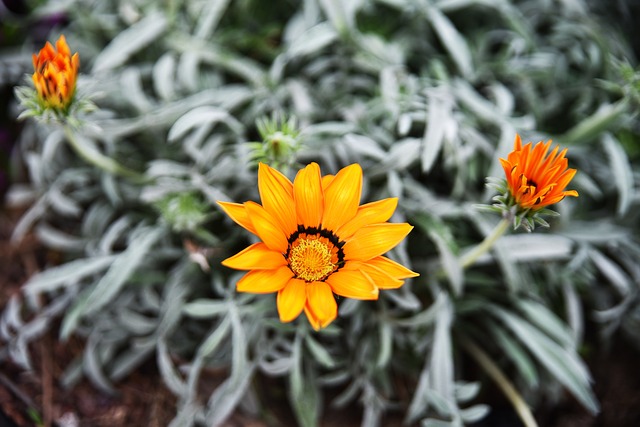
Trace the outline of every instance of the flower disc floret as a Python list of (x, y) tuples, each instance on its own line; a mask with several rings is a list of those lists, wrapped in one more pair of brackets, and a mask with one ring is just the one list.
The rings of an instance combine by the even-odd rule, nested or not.
[(347, 166), (335, 175), (321, 175), (319, 166), (314, 162), (298, 172), (293, 183), (278, 171), (260, 163), (258, 174), (258, 184), (262, 205), (252, 202), (242, 204), (217, 202), (234, 221), (259, 237), (262, 241), (223, 261), (224, 266), (241, 270), (250, 270), (236, 283), (237, 290), (241, 292), (266, 293), (277, 292), (277, 307), (281, 321), (286, 322), (296, 319), (303, 310), (314, 329), (324, 328), (337, 317), (337, 305), (334, 294), (349, 298), (367, 300), (378, 299), (379, 289), (392, 289), (402, 286), (404, 279), (417, 276), (414, 272), (382, 255), (402, 241), (413, 227), (406, 223), (396, 224), (387, 223), (397, 204), (397, 199), (391, 198), (359, 206), (362, 187), (362, 170), (358, 164)]
[(314, 237), (299, 238), (292, 244), (288, 252), (287, 260), (289, 266), (296, 278), (302, 279), (307, 282), (311, 282), (323, 280), (338, 267), (333, 258), (332, 245), (322, 241)]

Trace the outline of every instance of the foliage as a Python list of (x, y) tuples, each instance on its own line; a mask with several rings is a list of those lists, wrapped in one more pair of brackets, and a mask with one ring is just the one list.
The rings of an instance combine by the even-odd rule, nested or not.
[[(300, 426), (314, 426), (331, 407), (360, 403), (363, 425), (378, 425), (385, 413), (396, 412), (422, 426), (464, 425), (483, 418), (490, 409), (483, 401), (481, 378), (461, 369), (468, 357), (488, 372), (504, 372), (532, 407), (561, 397), (561, 385), (591, 412), (599, 410), (580, 351), (591, 351), (619, 330), (639, 347), (638, 202), (638, 77), (634, 60), (625, 42), (591, 14), (585, 1), (384, 0), (276, 2), (191, 0), (187, 2), (52, 0), (40, 6), (42, 14), (62, 11), (69, 16), (66, 39), (82, 59), (78, 90), (91, 96), (96, 110), (82, 112), (71, 127), (27, 119), (18, 149), (30, 181), (12, 186), (9, 201), (29, 207), (12, 235), (18, 241), (31, 229), (65, 261), (48, 267), (25, 284), (23, 294), (6, 305), (0, 323), (0, 355), (30, 367), (28, 344), (61, 318), (60, 340), (76, 335), (87, 340), (83, 357), (69, 366), (64, 381), (71, 385), (84, 375), (105, 391), (146, 361), (155, 360), (165, 384), (180, 399), (172, 426), (218, 425), (237, 408), (256, 414), (269, 413), (269, 397), (259, 395), (253, 378), (264, 375), (280, 378)], [(400, 197), (395, 219), (417, 226), (407, 241), (390, 255), (422, 275), (396, 291), (382, 293), (379, 301), (340, 301), (338, 320), (316, 334), (303, 317), (291, 324), (279, 323), (272, 296), (235, 293), (236, 274), (219, 263), (245, 246), (249, 236), (227, 219), (215, 202), (258, 200), (255, 159), (277, 162), (283, 167), (317, 161), (328, 174), (357, 161), (364, 169), (363, 201)], [(567, 156), (578, 174), (572, 184), (581, 197), (560, 203), (548, 229), (505, 235), (471, 266), (463, 265), (464, 255), (490, 234), (498, 216), (473, 208), (496, 194), (485, 188), (485, 177), (501, 177), (499, 158), (510, 151), (516, 131), (527, 141), (552, 140), (569, 149)], [(197, 394), (202, 372), (214, 368), (226, 369), (229, 377), (204, 400)], [(286, 136), (285, 156), (276, 150), (267, 135)], [(598, 333), (585, 338), (592, 317)], [(328, 402), (328, 388), (339, 394)]]

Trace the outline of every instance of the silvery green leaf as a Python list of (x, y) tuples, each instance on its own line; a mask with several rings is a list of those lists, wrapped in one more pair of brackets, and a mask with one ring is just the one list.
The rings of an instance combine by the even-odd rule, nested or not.
[(394, 143), (390, 150), (384, 163), (396, 170), (406, 169), (410, 164), (414, 163), (420, 156), (419, 156), (421, 144), (421, 140), (417, 138), (404, 138)]
[(464, 403), (470, 401), (476, 397), (481, 388), (481, 384), (478, 382), (471, 382), (467, 383), (458, 381), (455, 385), (455, 394), (457, 402)]
[(624, 272), (620, 266), (602, 253), (594, 248), (589, 251), (589, 255), (595, 265), (614, 288), (621, 297), (629, 295), (633, 288), (632, 282), (625, 271)]
[(572, 241), (562, 236), (549, 234), (516, 234), (505, 236), (501, 239), (501, 245), (508, 253), (510, 258), (514, 261), (526, 261), (531, 262), (548, 260), (553, 261), (564, 260), (568, 259), (571, 255), (574, 245)]
[(430, 419), (423, 420), (421, 423), (421, 427), (456, 427), (460, 425), (452, 422), (451, 422), (434, 419), (430, 418)]
[(582, 342), (584, 333), (584, 317), (582, 303), (575, 287), (569, 280), (564, 280), (562, 286), (565, 303), (565, 310), (568, 324), (569, 324), (574, 340), (578, 345)]
[(89, 339), (83, 357), (83, 369), (86, 374), (93, 384), (108, 394), (114, 394), (116, 391), (104, 373), (101, 357), (101, 350), (99, 341), (95, 336)]
[(299, 36), (292, 40), (285, 52), (286, 52), (287, 57), (292, 58), (303, 56), (318, 52), (336, 40), (338, 36), (335, 30), (329, 22), (322, 22), (308, 29)]
[(415, 217), (413, 221), (436, 245), (439, 253), (442, 266), (453, 289), (457, 295), (461, 294), (463, 290), (464, 275), (461, 263), (456, 255), (458, 248), (450, 228), (440, 219), (432, 215), (421, 214)]
[(229, 0), (216, 0), (203, 3), (205, 12), (201, 13), (195, 33), (196, 37), (203, 39), (207, 39), (212, 35), (223, 16), (225, 11), (229, 4)]
[(433, 347), (429, 364), (431, 373), (430, 382), (434, 391), (444, 399), (449, 402), (454, 402), (454, 373), (453, 358), (451, 336), (451, 325), (453, 320), (453, 316), (451, 304), (447, 303), (440, 312), (439, 316), (436, 320), (433, 338)]
[(450, 55), (461, 73), (465, 77), (470, 77), (473, 71), (473, 66), (471, 53), (465, 39), (455, 27), (451, 21), (436, 7), (428, 7), (427, 12), (427, 18), (434, 28), (434, 32)]
[(157, 347), (156, 358), (159, 370), (166, 386), (174, 393), (178, 395), (185, 395), (186, 393), (187, 386), (175, 368), (171, 359), (165, 339), (159, 339)]
[(350, 133), (344, 136), (344, 141), (349, 148), (358, 154), (370, 157), (377, 160), (383, 160), (387, 154), (376, 141), (367, 136)]
[(603, 104), (589, 117), (581, 121), (559, 138), (565, 145), (581, 144), (585, 144), (596, 138), (604, 131), (610, 128), (621, 119), (628, 107), (627, 100), (623, 99), (615, 104)]
[(121, 324), (123, 328), (130, 331), (136, 335), (147, 335), (154, 331), (158, 323), (158, 319), (151, 318), (126, 308), (121, 308), (117, 314), (117, 321)]
[(228, 311), (228, 301), (222, 300), (198, 299), (184, 305), (183, 311), (186, 315), (198, 318), (206, 318), (218, 316)]
[(460, 412), (460, 416), (465, 423), (472, 423), (477, 422), (481, 420), (487, 416), (491, 409), (488, 405), (480, 404), (479, 405), (475, 405), (469, 408), (462, 409)]
[(515, 364), (515, 366), (522, 377), (530, 387), (538, 387), (538, 375), (537, 370), (529, 355), (525, 351), (503, 328), (497, 325), (492, 325), (491, 332), (495, 337), (500, 350)]
[(123, 92), (126, 96), (125, 99), (139, 112), (143, 114), (148, 113), (153, 108), (153, 104), (145, 92), (142, 81), (142, 76), (140, 70), (134, 67), (127, 67), (122, 72), (120, 76), (120, 84)]
[(521, 341), (547, 370), (578, 399), (581, 404), (592, 413), (596, 413), (599, 406), (590, 386), (591, 377), (586, 367), (575, 352), (569, 349), (565, 349), (531, 324), (501, 308), (493, 305), (490, 312), (497, 316)]
[(516, 304), (525, 314), (531, 323), (537, 325), (540, 329), (562, 345), (566, 347), (575, 347), (576, 343), (572, 339), (570, 330), (555, 314), (541, 303), (528, 300), (518, 300)]
[(338, 33), (343, 34), (347, 34), (354, 30), (355, 24), (355, 14), (364, 1), (360, 0), (356, 0), (345, 2), (338, 0), (320, 0), (319, 2), (323, 10)]
[(618, 141), (609, 133), (603, 133), (602, 142), (609, 159), (610, 165), (610, 171), (612, 172), (614, 181), (618, 191), (618, 195), (617, 212), (618, 216), (623, 216), (629, 209), (634, 189), (634, 185), (633, 172), (629, 160), (625, 151)]
[(175, 75), (177, 63), (175, 56), (171, 53), (165, 53), (155, 64), (153, 68), (153, 83), (155, 92), (157, 93), (159, 97), (166, 101), (170, 101), (174, 98), (176, 91), (175, 83), (176, 79)]
[(46, 223), (42, 223), (36, 227), (36, 233), (41, 241), (47, 246), (61, 250), (73, 252), (82, 250), (86, 244), (85, 240), (77, 237), (69, 235), (57, 229)]
[(167, 138), (169, 141), (173, 142), (184, 137), (186, 133), (193, 129), (197, 129), (204, 125), (220, 122), (225, 124), (238, 133), (242, 133), (242, 125), (225, 111), (214, 107), (204, 106), (195, 108), (184, 115), (177, 120), (170, 129)]
[(406, 136), (409, 132), (412, 126), (412, 121), (413, 121), (411, 116), (412, 115), (404, 113), (406, 114), (401, 114), (398, 120), (397, 129), (399, 136)]
[(429, 172), (433, 166), (442, 146), (445, 136), (445, 128), (450, 118), (452, 105), (452, 101), (441, 91), (429, 91), (427, 118), (427, 124), (423, 141), (423, 147), (421, 159), (423, 172)]
[(318, 422), (319, 414), (319, 392), (317, 384), (314, 377), (306, 373), (303, 366), (303, 360), (301, 344), (302, 338), (298, 334), (293, 345), (292, 357), (294, 364), (289, 376), (289, 399), (298, 423), (300, 427), (316, 427)]
[(128, 230), (131, 226), (132, 220), (129, 216), (122, 216), (110, 225), (106, 231), (103, 235), (99, 245), (99, 252), (105, 254), (109, 254), (113, 252), (113, 248), (121, 237), (122, 239), (127, 229)]
[(132, 55), (143, 49), (156, 40), (166, 30), (167, 24), (165, 16), (158, 12), (148, 15), (127, 29), (118, 34), (100, 54), (95, 58), (93, 66), (93, 71), (97, 73), (107, 71), (120, 66), (126, 62)]
[(384, 322), (380, 322), (378, 330), (379, 330), (379, 337), (380, 347), (378, 353), (378, 357), (376, 363), (376, 367), (383, 369), (387, 367), (391, 359), (392, 354), (393, 338), (393, 330), (391, 324)]
[(139, 340), (132, 343), (127, 350), (120, 354), (118, 356), (112, 363), (112, 368), (109, 374), (109, 379), (113, 381), (118, 381), (130, 374), (148, 360), (150, 355), (156, 350), (156, 345), (154, 339), (150, 338), (142, 341)]
[(83, 210), (81, 206), (71, 197), (63, 193), (58, 185), (54, 185), (49, 188), (47, 196), (50, 207), (65, 216), (76, 217), (80, 216)]
[(290, 372), (293, 363), (290, 358), (279, 357), (271, 361), (267, 361), (263, 360), (259, 361), (259, 367), (266, 375), (273, 376), (280, 376)]
[(21, 302), (15, 294), (10, 297), (3, 310), (0, 320), (0, 337), (4, 340), (9, 341), (15, 330), (19, 330), (24, 324), (24, 323), (21, 317)]
[(323, 346), (310, 335), (306, 335), (304, 339), (307, 348), (311, 354), (319, 364), (323, 366), (328, 369), (335, 368), (336, 364), (331, 355)]
[(198, 349), (198, 358), (202, 359), (208, 356), (216, 350), (226, 339), (229, 333), (231, 328), (231, 323), (228, 315), (222, 320), (202, 343)]
[(82, 316), (99, 309), (110, 302), (114, 298), (143, 260), (156, 241), (165, 234), (165, 229), (158, 227), (139, 231), (138, 238), (133, 240), (125, 251), (117, 255), (103, 277), (94, 285), (85, 292), (66, 316), (63, 322), (61, 333), (62, 339), (66, 339), (76, 327)]
[(238, 372), (238, 377), (231, 377), (226, 380), (212, 393), (208, 403), (209, 410), (206, 416), (206, 424), (215, 427), (222, 426), (225, 420), (231, 415), (245, 395), (252, 379), (253, 379), (254, 365), (252, 364)]
[(51, 292), (61, 287), (75, 284), (87, 277), (93, 274), (101, 272), (113, 263), (118, 257), (111, 255), (107, 255), (71, 261), (65, 264), (42, 271), (31, 278), (24, 286), (24, 291), (28, 294), (36, 294), (44, 292)]

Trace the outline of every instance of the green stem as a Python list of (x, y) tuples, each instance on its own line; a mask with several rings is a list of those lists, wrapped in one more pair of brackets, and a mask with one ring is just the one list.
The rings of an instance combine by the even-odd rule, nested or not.
[(503, 218), (494, 229), (483, 241), (470, 251), (465, 254), (460, 260), (460, 264), (463, 269), (468, 267), (474, 263), (481, 256), (490, 250), (498, 239), (506, 232), (511, 224), (512, 220), (511, 218)]
[(525, 427), (539, 427), (529, 407), (520, 394), (509, 380), (496, 364), (492, 361), (490, 357), (469, 339), (460, 335), (459, 342), (464, 349), (472, 356), (485, 371), (489, 375), (511, 403)]
[(143, 182), (148, 180), (144, 175), (125, 167), (91, 147), (84, 144), (80, 143), (74, 131), (68, 126), (64, 126), (64, 130), (67, 140), (71, 146), (80, 157), (89, 163), (109, 173), (127, 178), (137, 182)]

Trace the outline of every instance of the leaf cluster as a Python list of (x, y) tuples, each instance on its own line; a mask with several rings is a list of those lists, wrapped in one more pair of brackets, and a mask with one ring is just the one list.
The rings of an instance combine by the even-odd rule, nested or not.
[[(64, 259), (31, 278), (5, 308), (0, 319), (0, 355), (30, 367), (28, 345), (61, 318), (60, 341), (76, 335), (87, 341), (83, 355), (69, 366), (63, 381), (71, 385), (84, 375), (105, 391), (139, 366), (154, 359), (167, 387), (179, 398), (172, 426), (221, 425), (233, 411), (242, 410), (269, 420), (272, 391), (260, 393), (256, 377), (277, 377), (300, 426), (314, 427), (331, 408), (352, 405), (362, 412), (362, 425), (379, 425), (387, 414), (396, 414), (415, 426), (458, 426), (473, 423), (489, 413), (482, 376), (463, 369), (471, 360), (488, 373), (501, 372), (533, 406), (561, 398), (560, 387), (569, 391), (592, 413), (598, 409), (581, 349), (593, 351), (620, 333), (640, 348), (638, 196), (636, 103), (633, 99), (637, 76), (621, 65), (635, 62), (624, 39), (613, 37), (583, 1), (388, 0), (275, 2), (190, 0), (182, 2), (69, 0), (44, 2), (39, 13), (63, 12), (70, 17), (65, 33), (72, 49), (80, 52), (85, 89), (97, 107), (64, 133), (59, 122), (25, 121), (17, 155), (24, 161), (28, 182), (13, 184), (8, 201), (27, 208), (12, 237), (17, 240), (32, 232)], [(220, 261), (247, 246), (251, 238), (224, 215), (215, 201), (258, 201), (255, 160), (278, 162), (283, 168), (316, 160), (326, 174), (357, 161), (364, 169), (363, 202), (398, 196), (399, 206), (393, 221), (408, 221), (417, 228), (390, 256), (422, 274), (398, 290), (383, 292), (378, 302), (339, 301), (339, 320), (318, 334), (302, 318), (290, 324), (279, 323), (273, 296), (236, 293), (234, 287), (240, 275), (221, 266)], [(497, 217), (474, 208), (497, 194), (484, 181), (502, 174), (498, 159), (510, 151), (516, 131), (529, 140), (551, 139), (567, 147), (570, 165), (579, 171), (573, 183), (581, 197), (558, 204), (559, 216), (534, 233), (511, 233), (468, 269), (460, 259), (491, 233)], [(144, 176), (140, 181), (92, 165), (70, 148), (69, 138), (89, 153), (99, 153)], [(228, 373), (226, 380), (203, 398), (199, 386), (211, 369)]]

